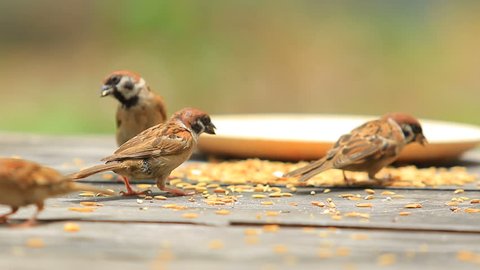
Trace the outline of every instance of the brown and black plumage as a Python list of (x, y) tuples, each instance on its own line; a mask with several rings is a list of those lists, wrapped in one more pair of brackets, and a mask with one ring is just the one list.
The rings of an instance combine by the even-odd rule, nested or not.
[[(423, 144), (427, 142), (420, 124), (418, 120), (412, 116), (402, 113), (391, 113), (385, 115), (379, 119), (370, 121), (354, 129), (348, 134), (342, 135), (334, 145), (322, 159), (313, 162), (308, 165), (285, 174), (284, 177), (295, 177), (300, 176), (300, 181), (305, 181), (322, 172), (331, 169), (338, 169), (350, 171), (360, 171), (367, 172), (370, 179), (374, 179), (377, 172), (397, 159), (404, 146), (410, 143), (415, 142)], [(348, 181), (348, 179), (344, 175), (345, 180)]]
[(154, 93), (140, 75), (134, 72), (126, 70), (114, 71), (104, 80), (101, 92), (102, 97), (111, 95), (120, 102), (119, 103), (116, 114), (116, 135), (117, 145), (121, 145), (144, 130), (158, 124), (165, 122), (167, 118), (165, 102), (162, 97)]
[(42, 166), (34, 162), (19, 159), (7, 158), (0, 158), (0, 204), (11, 206), (11, 212), (0, 216), (0, 223), (6, 222), (8, 217), (17, 212), (20, 207), (35, 204), (37, 207), (37, 211), (31, 219), (24, 223), (25, 226), (34, 224), (37, 216), (44, 207), (44, 200), (51, 197), (77, 191), (89, 191), (113, 195), (113, 192), (87, 185), (73, 182), (73, 180), (62, 175), (54, 169)]
[(123, 176), (127, 191), (124, 193), (127, 195), (133, 195), (138, 194), (133, 191), (129, 183), (129, 178), (138, 179), (156, 179), (158, 188), (165, 191), (178, 195), (186, 195), (186, 193), (180, 190), (166, 187), (166, 181), (172, 170), (179, 166), (184, 162), (189, 159), (193, 151), (197, 144), (198, 138), (203, 132), (211, 134), (215, 134), (215, 127), (207, 114), (197, 109), (191, 108), (186, 108), (176, 113), (166, 122), (147, 129), (120, 146), (112, 155), (102, 159), (107, 164), (98, 165), (81, 171), (72, 175), (73, 178), (83, 178), (104, 171), (112, 171)]

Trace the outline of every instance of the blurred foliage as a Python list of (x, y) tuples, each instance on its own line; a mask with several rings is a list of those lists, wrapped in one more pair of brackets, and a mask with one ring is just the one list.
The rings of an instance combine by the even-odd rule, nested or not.
[(0, 1), (0, 72), (2, 80), (0, 130), (54, 133), (109, 133), (113, 131), (116, 102), (112, 99), (99, 99), (99, 87), (104, 76), (116, 69), (129, 69), (140, 72), (154, 90), (166, 98), (171, 113), (185, 106), (199, 107), (213, 114), (289, 112), (295, 113), (382, 114), (388, 111), (405, 111), (421, 117), (467, 122), (480, 124), (477, 116), (480, 84), (480, 2), (435, 0), (425, 1), (299, 1), (268, 0), (210, 1), (176, 0), (166, 1), (96, 0), (37, 0)]

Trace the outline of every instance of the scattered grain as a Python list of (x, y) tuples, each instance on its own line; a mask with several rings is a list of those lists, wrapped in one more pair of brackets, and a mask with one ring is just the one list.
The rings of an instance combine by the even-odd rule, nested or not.
[(182, 214), (182, 216), (183, 218), (192, 219), (198, 218), (199, 215), (196, 213), (186, 213)]
[(411, 203), (404, 206), (406, 208), (422, 208), (422, 205), (419, 203)]
[(80, 202), (80, 205), (85, 206), (91, 206), (89, 207), (98, 206), (103, 206), (103, 204), (97, 202), (91, 201), (83, 201), (85, 202)]
[(288, 252), (288, 248), (284, 245), (282, 244), (278, 244), (273, 247), (273, 251), (278, 254), (284, 254)]
[(278, 211), (268, 211), (264, 214), (267, 216), (277, 216), (281, 213)]
[(346, 247), (338, 247), (336, 250), (336, 255), (341, 257), (345, 257), (350, 255), (350, 248)]
[(268, 224), (270, 225), (265, 225), (262, 227), (264, 232), (277, 232), (279, 229), (280, 228), (279, 225), (275, 224)]
[(321, 207), (325, 207), (325, 203), (318, 201), (312, 201), (311, 204), (315, 206)]
[(369, 208), (373, 207), (373, 204), (369, 203), (358, 203), (357, 202), (356, 207), (360, 207)]
[(78, 195), (81, 197), (95, 197), (95, 193), (93, 192), (83, 192)]
[(148, 189), (152, 187), (152, 185), (150, 184), (136, 184), (136, 186), (140, 189)]
[(378, 257), (377, 258), (377, 265), (382, 266), (389, 266), (395, 264), (397, 259), (395, 254), (391, 253), (386, 253), (384, 254), (383, 254)]
[(270, 197), (282, 197), (282, 193), (280, 192), (274, 192), (267, 195)]
[(219, 209), (221, 210), (217, 210), (215, 213), (218, 215), (229, 215), (230, 213), (230, 211), (225, 209)]
[(115, 177), (114, 176), (113, 174), (106, 173), (108, 174), (102, 174), (102, 176), (101, 176), (103, 180), (111, 180)]
[(257, 229), (252, 228), (248, 228), (244, 230), (244, 234), (248, 236), (252, 236), (257, 235), (261, 232)]
[(318, 250), (317, 255), (319, 257), (322, 259), (327, 259), (333, 257), (334, 254), (333, 253), (331, 250), (332, 249), (322, 248)]
[(80, 226), (76, 223), (72, 222), (68, 222), (66, 223), (65, 223), (63, 228), (65, 232), (76, 232), (80, 231)]
[(27, 247), (32, 248), (42, 248), (46, 245), (45, 244), (42, 238), (34, 237), (36, 238), (31, 238), (27, 239), (26, 244)]
[(366, 234), (358, 233), (354, 233), (356, 234), (351, 234), (350, 237), (352, 240), (365, 240), (369, 239), (369, 236)]
[(209, 249), (216, 250), (222, 249), (224, 248), (224, 244), (223, 241), (219, 240), (213, 240), (209, 242), (208, 247)]
[(98, 208), (94, 207), (71, 207), (67, 209), (70, 211), (72, 211), (85, 213), (96, 211), (95, 210)]

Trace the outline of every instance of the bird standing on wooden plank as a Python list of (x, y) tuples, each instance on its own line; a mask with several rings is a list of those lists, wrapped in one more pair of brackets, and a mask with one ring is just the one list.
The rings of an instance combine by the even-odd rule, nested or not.
[(157, 187), (161, 190), (169, 192), (177, 195), (190, 195), (182, 190), (166, 187), (166, 181), (173, 170), (189, 159), (195, 148), (199, 137), (204, 132), (210, 134), (215, 134), (215, 127), (211, 120), (209, 115), (197, 109), (191, 108), (186, 108), (177, 112), (166, 122), (147, 129), (123, 144), (110, 156), (102, 159), (107, 163), (91, 167), (71, 175), (71, 177), (77, 179), (86, 177), (100, 172), (109, 171), (122, 175), (127, 190), (123, 195), (138, 195), (139, 193), (133, 190), (129, 182), (129, 178), (138, 179), (156, 179)]
[(103, 97), (111, 95), (119, 101), (116, 116), (116, 125), (117, 129), (116, 134), (117, 145), (119, 146), (146, 129), (158, 124), (165, 122), (167, 118), (165, 103), (161, 97), (150, 90), (150, 88), (142, 77), (138, 74), (134, 72), (126, 70), (121, 70), (113, 72), (105, 78), (101, 91), (101, 96)]
[(380, 180), (375, 178), (376, 173), (386, 166), (394, 162), (398, 157), (402, 149), (408, 144), (415, 142), (425, 145), (427, 141), (423, 133), (422, 127), (417, 119), (410, 115), (403, 113), (390, 113), (376, 120), (369, 121), (351, 131), (351, 132), (340, 137), (334, 145), (327, 153), (325, 157), (306, 166), (284, 174), (284, 177), (295, 177), (300, 176), (300, 181), (305, 181), (318, 174), (330, 169), (342, 169), (345, 181), (349, 184), (353, 183), (345, 176), (345, 170), (350, 171), (360, 171), (367, 172), (370, 179)]
[(65, 177), (55, 170), (51, 168), (45, 167), (33, 162), (20, 159), (6, 158), (0, 158), (0, 204), (11, 206), (11, 212), (0, 216), (0, 223), (6, 223), (9, 216), (17, 212), (20, 207), (35, 203), (37, 207), (37, 211), (29, 220), (18, 226), (30, 226), (35, 224), (37, 216), (44, 209), (44, 200), (51, 197), (77, 191), (88, 191), (105, 194), (113, 195), (113, 192), (88, 185), (76, 183), (70, 178)]

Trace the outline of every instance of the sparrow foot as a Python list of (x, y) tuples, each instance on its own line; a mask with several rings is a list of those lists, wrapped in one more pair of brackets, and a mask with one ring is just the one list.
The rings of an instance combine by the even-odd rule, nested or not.
[(9, 216), (15, 214), (18, 210), (20, 208), (16, 207), (12, 207), (10, 212), (0, 216), (0, 224), (7, 223), (8, 219)]
[(151, 193), (151, 191), (150, 190), (140, 191), (134, 191), (127, 177), (122, 176), (122, 179), (125, 185), (126, 191), (121, 191), (120, 194), (122, 196), (130, 196), (147, 195)]
[(37, 223), (36, 219), (30, 219), (22, 223), (18, 224), (13, 224), (9, 226), (12, 228), (21, 229), (25, 228), (29, 228), (33, 227), (38, 224)]
[(346, 186), (350, 187), (354, 185), (355, 183), (355, 179), (347, 178), (345, 171), (342, 171), (344, 180), (346, 184)]
[(5, 216), (0, 216), (0, 224), (3, 224), (7, 222), (7, 217)]

